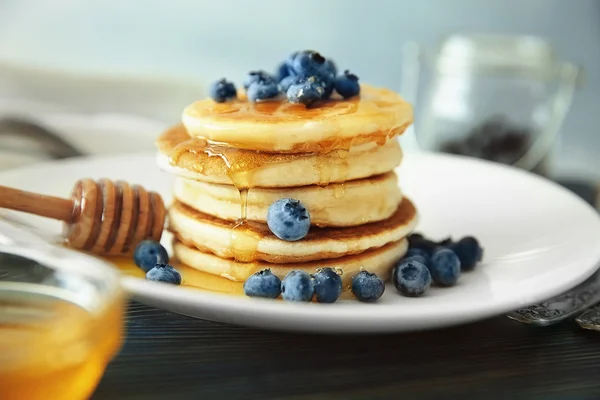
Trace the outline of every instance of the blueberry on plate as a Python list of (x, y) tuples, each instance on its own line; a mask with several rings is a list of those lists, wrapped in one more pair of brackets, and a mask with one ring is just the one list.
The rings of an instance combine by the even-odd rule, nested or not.
[(145, 272), (147, 272), (153, 268), (157, 264), (167, 264), (169, 261), (169, 257), (166, 250), (159, 242), (151, 240), (145, 240), (138, 244), (134, 252), (134, 263)]
[(359, 78), (355, 75), (351, 73), (347, 70), (345, 70), (344, 73), (339, 75), (335, 81), (335, 90), (344, 98), (348, 98), (359, 95), (360, 91), (360, 86), (358, 82)]
[(324, 82), (316, 75), (310, 76), (301, 76), (296, 78), (289, 86), (286, 93), (289, 102), (294, 103), (299, 103), (309, 105), (324, 98), (326, 91)]
[(263, 70), (254, 70), (256, 71), (251, 71), (248, 73), (246, 78), (244, 82), (244, 89), (246, 89), (247, 90), (252, 83), (260, 81), (260, 82), (264, 82), (272, 80), (274, 81), (275, 79), (272, 75), (267, 72)]
[[(295, 55), (291, 64), (293, 72), (298, 75), (313, 75), (319, 73), (321, 69), (325, 66), (326, 60), (321, 54), (315, 51), (311, 50), (299, 51), (296, 55)], [(329, 64), (326, 68), (330, 68)]]
[(433, 282), (440, 286), (451, 286), (457, 283), (461, 270), (461, 264), (457, 255), (452, 250), (445, 248), (440, 248), (433, 253), (429, 267)]
[(400, 261), (402, 262), (407, 261), (415, 261), (420, 263), (424, 265), (429, 268), (430, 260), (430, 259), (428, 256), (427, 258), (422, 256), (423, 255), (416, 255), (416, 254), (404, 258)]
[(409, 259), (400, 262), (394, 270), (393, 277), (393, 282), (397, 290), (403, 295), (411, 297), (416, 297), (422, 295), (430, 287), (432, 280), (430, 272), (426, 266), (426, 265), (418, 261)]
[(228, 100), (237, 98), (237, 92), (235, 86), (232, 82), (228, 81), (224, 78), (223, 78), (210, 85), (209, 89), (209, 94), (212, 99), (216, 102), (222, 103)]
[(428, 263), (430, 258), (430, 254), (425, 250), (421, 248), (415, 247), (413, 248), (409, 248), (405, 256), (405, 258), (409, 258), (413, 256), (419, 256), (426, 260), (425, 263), (426, 264)]
[(374, 302), (381, 298), (385, 290), (385, 283), (376, 274), (365, 271), (361, 271), (352, 278), (351, 288), (353, 293), (359, 301), (366, 302)]
[(255, 75), (254, 79), (248, 87), (246, 92), (249, 102), (256, 102), (273, 99), (278, 97), (281, 93), (280, 88), (278, 82), (274, 78), (269, 75)]
[(452, 245), (454, 243), (451, 237), (449, 237), (437, 242), (437, 245), (441, 247), (448, 247)]
[(267, 224), (272, 233), (280, 239), (288, 241), (296, 241), (302, 239), (308, 234), (310, 227), (310, 217), (309, 213), (303, 204), (298, 200), (288, 198), (284, 198), (274, 202), (269, 206), (267, 214)]
[(277, 298), (281, 292), (281, 281), (277, 276), (272, 273), (270, 269), (265, 269), (254, 274), (249, 277), (244, 284), (244, 291), (246, 295), (252, 297)]
[(287, 301), (291, 301), (306, 302), (311, 301), (314, 293), (314, 282), (309, 274), (300, 270), (294, 270), (286, 275), (281, 283), (281, 290), (282, 298)]
[(479, 261), (483, 258), (483, 250), (478, 241), (473, 236), (468, 236), (461, 239), (457, 242), (451, 245), (450, 249), (454, 251), (458, 257), (463, 271), (469, 271), (474, 269)]
[(342, 290), (342, 278), (336, 271), (331, 268), (321, 268), (313, 276), (316, 301), (320, 303), (333, 303), (340, 297)]
[(439, 247), (437, 243), (425, 238), (420, 235), (413, 238), (414, 234), (409, 237), (409, 249), (420, 249), (422, 250), (431, 256), (435, 250)]
[(173, 267), (171, 265), (159, 263), (149, 270), (146, 275), (146, 279), (153, 281), (179, 285), (181, 284), (182, 280), (180, 273)]

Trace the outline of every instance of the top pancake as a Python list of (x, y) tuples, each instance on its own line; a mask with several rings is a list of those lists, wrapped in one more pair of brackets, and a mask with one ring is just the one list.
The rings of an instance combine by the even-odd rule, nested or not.
[(347, 150), (352, 147), (371, 142), (383, 144), (389, 139), (401, 134), (412, 123), (413, 117), (412, 107), (396, 93), (387, 89), (361, 85), (361, 95), (347, 100), (334, 98), (312, 107), (290, 103), (285, 100), (269, 101), (254, 104), (248, 101), (243, 93), (235, 100), (224, 103), (216, 103), (211, 98), (196, 102), (185, 108), (181, 119), (190, 136), (202, 138), (240, 149), (279, 153), (327, 153), (333, 150)]

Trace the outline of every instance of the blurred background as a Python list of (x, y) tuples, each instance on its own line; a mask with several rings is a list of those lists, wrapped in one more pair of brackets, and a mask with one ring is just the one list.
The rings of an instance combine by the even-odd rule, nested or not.
[(396, 89), (416, 104), (416, 127), (403, 140), (407, 148), (422, 148), (468, 154), (512, 164), (553, 176), (600, 180), (600, 0), (508, 0), (500, 1), (460, 0), (326, 0), (283, 1), (271, 0), (127, 0), (3, 0), (0, 4), (0, 116), (5, 122), (0, 140), (0, 168), (9, 168), (45, 157), (42, 144), (21, 133), (23, 126), (15, 126), (15, 120), (31, 122), (55, 133), (83, 154), (153, 150), (152, 140), (161, 129), (178, 121), (183, 106), (205, 95), (208, 83), (225, 75), (240, 84), (248, 70), (260, 68), (271, 70), (293, 50), (312, 48), (335, 60), (341, 69), (350, 68), (364, 82)]

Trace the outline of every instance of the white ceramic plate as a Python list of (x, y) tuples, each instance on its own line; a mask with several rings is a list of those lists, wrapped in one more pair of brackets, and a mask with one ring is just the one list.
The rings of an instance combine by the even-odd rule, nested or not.
[[(205, 319), (273, 329), (341, 333), (406, 331), (451, 325), (472, 321), (505, 312), (549, 298), (581, 282), (593, 273), (600, 258), (600, 219), (595, 210), (567, 191), (548, 181), (514, 169), (485, 162), (450, 156), (426, 154), (407, 154), (399, 173), (401, 187), (414, 201), (420, 212), (419, 230), (434, 238), (472, 234), (478, 237), (485, 247), (485, 260), (476, 271), (463, 274), (457, 286), (450, 288), (432, 288), (421, 298), (402, 298), (390, 284), (382, 300), (375, 304), (364, 304), (357, 301), (341, 301), (332, 305), (290, 303), (225, 295), (149, 282), (140, 279), (125, 277), (122, 282), (134, 297), (148, 304)], [(56, 195), (68, 196), (74, 182), (81, 177), (122, 179), (141, 184), (164, 195), (166, 202), (170, 201), (171, 177), (156, 169), (154, 155), (132, 155), (79, 159), (41, 164), (0, 174), (0, 184)], [(58, 233), (60, 224), (27, 215), (28, 221)]]

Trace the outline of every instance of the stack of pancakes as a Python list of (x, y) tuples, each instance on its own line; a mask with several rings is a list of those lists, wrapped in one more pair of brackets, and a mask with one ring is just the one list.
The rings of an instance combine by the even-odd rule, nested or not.
[[(177, 176), (173, 190), (174, 200), (169, 210), (169, 228), (174, 234), (174, 254), (179, 261), (193, 268), (241, 282), (256, 272), (268, 268), (281, 278), (294, 269), (314, 273), (318, 268), (331, 267), (340, 269), (345, 287), (356, 272), (365, 269), (387, 280), (394, 265), (407, 251), (406, 237), (416, 225), (416, 211), (412, 203), (400, 191), (394, 169), (401, 163), (402, 151), (396, 139), (412, 121), (412, 109), (400, 96), (389, 90), (361, 85), (361, 96), (347, 100), (331, 100), (310, 108), (283, 100), (251, 104), (240, 94), (236, 100), (219, 104), (208, 98), (185, 108), (182, 123), (162, 134), (157, 141), (159, 166)], [(268, 207), (281, 197), (301, 200), (310, 214), (312, 226), (307, 236), (299, 241), (290, 242), (278, 239), (267, 227), (266, 220)]]

